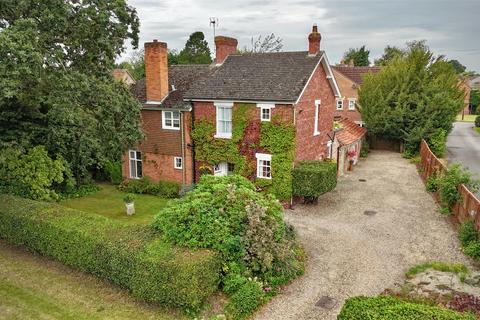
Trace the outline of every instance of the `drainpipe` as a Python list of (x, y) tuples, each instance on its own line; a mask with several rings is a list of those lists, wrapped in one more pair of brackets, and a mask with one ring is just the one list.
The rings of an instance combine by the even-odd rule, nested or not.
[[(195, 146), (195, 142), (193, 141), (191, 142), (193, 143), (188, 146), (191, 147), (192, 153), (192, 183), (195, 184), (196, 182), (196, 163)], [(189, 101), (191, 108), (191, 132), (194, 128), (195, 122), (195, 111), (194, 106), (192, 101), (191, 100)]]
[(181, 138), (182, 158), (182, 189), (185, 189), (186, 183), (186, 176), (185, 147), (185, 130), (184, 126), (185, 120), (184, 122), (185, 113), (181, 111), (180, 110), (181, 115), (180, 120), (181, 118)]

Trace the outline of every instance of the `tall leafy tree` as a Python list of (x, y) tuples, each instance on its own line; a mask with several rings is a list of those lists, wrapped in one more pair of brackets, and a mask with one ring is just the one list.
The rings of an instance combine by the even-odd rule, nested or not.
[(448, 62), (454, 69), (457, 74), (461, 74), (465, 72), (466, 71), (466, 67), (457, 60), (453, 59), (451, 60), (448, 61)]
[(344, 54), (343, 59), (348, 65), (352, 60), (354, 64), (356, 66), (369, 66), (370, 62), (369, 57), (370, 51), (366, 49), (365, 45), (359, 48), (351, 48), (347, 51)]
[(460, 89), (458, 78), (452, 66), (441, 57), (434, 57), (433, 53), (427, 48), (424, 42), (409, 43), (406, 55), (401, 58), (392, 60), (379, 74), (367, 74), (359, 91), (359, 97), (360, 111), (369, 131), (374, 134), (389, 138), (405, 140), (407, 151), (413, 153), (417, 151), (421, 139), (434, 140), (439, 138), (443, 139), (451, 130), (456, 116), (463, 107), (464, 92)]
[(115, 81), (110, 74), (118, 54), (124, 51), (124, 41), (130, 39), (135, 47), (138, 43), (138, 18), (134, 9), (128, 6), (124, 0), (110, 1), (85, 0), (79, 1), (51, 0), (45, 1), (23, 0), (14, 0), (1, 3), (0, 12), (0, 145), (17, 144), (26, 149), (43, 144), (50, 155), (60, 155), (66, 160), (78, 183), (88, 180), (91, 172), (100, 169), (106, 161), (118, 160), (123, 150), (141, 139), (140, 120), (140, 106), (124, 85)]
[(378, 59), (375, 60), (374, 64), (377, 66), (386, 66), (388, 63), (396, 58), (398, 58), (402, 57), (406, 54), (405, 50), (402, 49), (395, 46), (386, 45), (388, 46), (386, 47), (385, 47), (383, 55)]
[(251, 37), (251, 43), (250, 47), (245, 46), (241, 52), (244, 53), (259, 53), (274, 52), (278, 52), (282, 50), (283, 46), (283, 39), (279, 37), (275, 36), (275, 33), (270, 34), (265, 36), (260, 35), (256, 38)]
[(119, 68), (128, 70), (129, 72), (135, 80), (139, 80), (145, 77), (145, 72), (144, 53), (144, 49), (140, 49), (138, 50), (134, 50), (130, 55), (128, 59), (122, 62), (118, 65)]
[(198, 31), (191, 34), (185, 45), (184, 49), (181, 50), (178, 56), (178, 64), (208, 64), (212, 62), (210, 50), (208, 46), (208, 43), (205, 39), (203, 32)]

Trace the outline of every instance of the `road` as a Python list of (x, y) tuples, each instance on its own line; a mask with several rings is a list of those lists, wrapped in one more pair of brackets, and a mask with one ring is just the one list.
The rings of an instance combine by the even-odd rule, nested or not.
[[(468, 169), (473, 173), (475, 178), (480, 179), (480, 135), (473, 128), (474, 124), (467, 122), (455, 122), (453, 130), (448, 137), (447, 142), (447, 148), (446, 157), (449, 163), (458, 162)], [(480, 191), (476, 193), (480, 197)]]
[(382, 151), (372, 151), (366, 160), (362, 160), (354, 171), (339, 179), (336, 189), (320, 197), (318, 205), (297, 205), (295, 210), (287, 210), (285, 214), (286, 220), (294, 225), (301, 243), (307, 254), (305, 274), (286, 287), (255, 315), (255, 320), (334, 320), (343, 304), (344, 300), (350, 297), (360, 295), (376, 295), (398, 283), (403, 282), (405, 272), (412, 266), (430, 261), (460, 262), (469, 265), (469, 261), (461, 251), (456, 231), (448, 219), (440, 214), (432, 196), (426, 191), (423, 183), (417, 172), (416, 167), (397, 153)]

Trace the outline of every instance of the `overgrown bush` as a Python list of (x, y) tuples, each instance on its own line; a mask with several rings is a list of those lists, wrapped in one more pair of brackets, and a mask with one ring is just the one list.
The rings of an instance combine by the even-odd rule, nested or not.
[(471, 257), (476, 260), (480, 260), (480, 237), (478, 231), (476, 230), (475, 223), (471, 221), (465, 221), (460, 227), (458, 236), (465, 254)]
[(43, 200), (57, 200), (59, 196), (54, 187), (63, 182), (70, 172), (68, 166), (62, 157), (58, 156), (55, 160), (49, 157), (48, 153), (43, 146), (38, 146), (25, 151), (17, 148), (9, 147), (0, 151), (0, 192), (12, 194), (32, 199)]
[(367, 140), (363, 140), (360, 152), (360, 157), (365, 158), (367, 157), (369, 152), (370, 152), (370, 148), (368, 143)]
[(470, 314), (464, 314), (439, 307), (403, 301), (399, 299), (389, 296), (379, 296), (377, 297), (355, 297), (347, 299), (340, 313), (337, 318), (339, 320), (365, 320), (367, 319), (396, 320), (475, 320), (474, 316)]
[(475, 119), (475, 127), (480, 127), (480, 116), (477, 116)]
[(119, 185), (119, 190), (129, 193), (144, 194), (149, 194), (158, 196), (166, 198), (175, 198), (179, 196), (179, 185), (174, 182), (164, 181), (160, 181), (156, 183), (152, 182), (148, 177), (142, 177), (141, 179), (137, 179), (125, 180)]
[(122, 166), (121, 161), (111, 161), (107, 160), (103, 165), (103, 171), (105, 175), (105, 178), (110, 182), (117, 185), (121, 183), (122, 181)]
[(179, 307), (185, 310), (197, 310), (205, 299), (215, 292), (219, 283), (221, 263), (219, 255), (205, 250), (187, 250), (176, 248), (161, 240), (149, 226), (131, 226), (120, 223), (99, 215), (94, 215), (56, 205), (29, 200), (7, 195), (0, 195), (0, 237), (13, 244), (25, 246), (28, 250), (48, 256), (76, 269), (96, 275), (132, 292), (135, 297), (148, 301)]
[(68, 199), (77, 198), (96, 193), (100, 190), (99, 186), (95, 184), (86, 184), (78, 187), (74, 187), (70, 188), (66, 191), (61, 193), (60, 196), (61, 199)]
[(443, 129), (438, 129), (427, 137), (427, 141), (431, 151), (438, 157), (443, 157), (446, 149), (446, 144), (447, 134), (445, 130)]
[(440, 198), (441, 204), (446, 210), (446, 212), (451, 212), (451, 210), (456, 203), (462, 201), (462, 198), (459, 192), (458, 187), (462, 184), (464, 184), (472, 190), (476, 191), (478, 187), (478, 182), (471, 180), (471, 173), (467, 170), (463, 169), (460, 164), (454, 164), (449, 167), (447, 171), (442, 173), (438, 178), (438, 187)]
[[(228, 308), (229, 312), (237, 318), (244, 318), (262, 301), (263, 291), (272, 291), (274, 287), (285, 283), (303, 272), (302, 256), (296, 244), (294, 234), (283, 220), (283, 209), (279, 202), (270, 194), (262, 194), (255, 191), (255, 186), (248, 180), (238, 175), (219, 177), (204, 175), (194, 190), (185, 194), (183, 198), (174, 201), (156, 216), (152, 225), (173, 243), (191, 248), (213, 248), (222, 254), (224, 276), (222, 281), (224, 291), (232, 296), (232, 302)], [(260, 290), (256, 290), (249, 279), (257, 277)]]
[(439, 187), (439, 179), (435, 176), (431, 176), (427, 179), (426, 184), (426, 190), (429, 192), (437, 192)]
[(297, 196), (301, 196), (307, 199), (315, 199), (327, 192), (332, 190), (336, 187), (337, 179), (337, 166), (335, 162), (321, 161), (303, 161), (293, 169), (293, 194)]

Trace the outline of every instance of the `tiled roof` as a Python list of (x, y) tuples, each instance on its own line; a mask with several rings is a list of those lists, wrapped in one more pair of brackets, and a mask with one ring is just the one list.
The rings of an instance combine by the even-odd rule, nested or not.
[[(175, 87), (175, 90), (171, 90), (166, 98), (162, 102), (160, 105), (148, 105), (149, 108), (164, 108), (189, 109), (189, 104), (183, 101), (183, 97), (185, 92), (194, 82), (198, 81), (212, 72), (212, 67), (208, 65), (174, 65), (169, 67), (168, 73), (169, 79), (169, 84), (170, 88)], [(145, 79), (140, 79), (136, 84), (132, 86), (132, 93), (140, 102), (145, 103), (146, 101), (146, 84)]]
[(342, 129), (336, 133), (336, 137), (341, 145), (348, 145), (363, 138), (367, 131), (366, 128), (361, 127), (351, 120), (346, 118), (342, 118), (339, 122), (342, 127)]
[(293, 102), (297, 99), (323, 54), (323, 51), (314, 56), (309, 56), (307, 51), (299, 52), (282, 52), (233, 55), (229, 55), (221, 66), (216, 67), (215, 71), (209, 76), (191, 86), (184, 96), (187, 99), (231, 100), (244, 101), (266, 101)]
[(367, 67), (345, 66), (333, 66), (333, 68), (337, 71), (341, 73), (354, 82), (360, 85), (363, 81), (363, 76), (367, 73), (378, 73), (381, 69), (381, 67)]

